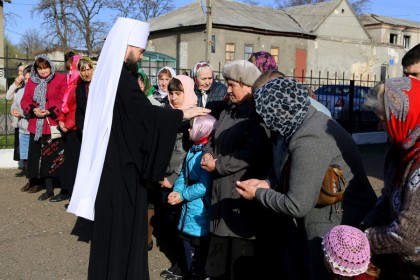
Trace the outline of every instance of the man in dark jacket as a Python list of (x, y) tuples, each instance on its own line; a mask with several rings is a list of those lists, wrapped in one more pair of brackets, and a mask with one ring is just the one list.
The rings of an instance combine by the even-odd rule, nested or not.
[(195, 83), (194, 90), (197, 96), (198, 102), (198, 106), (201, 107), (207, 108), (212, 110), (211, 114), (218, 119), (220, 114), (226, 106), (227, 102), (227, 87), (223, 84), (219, 82), (214, 80), (214, 73), (213, 69), (209, 63), (205, 61), (197, 63), (192, 70), (191, 75)]

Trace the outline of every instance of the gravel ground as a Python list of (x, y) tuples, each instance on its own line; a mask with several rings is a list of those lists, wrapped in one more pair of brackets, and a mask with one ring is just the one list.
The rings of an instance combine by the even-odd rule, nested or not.
[[(78, 240), (77, 236), (71, 234), (76, 222), (76, 216), (66, 213), (65, 206), (66, 202), (50, 203), (36, 200), (40, 193), (33, 194), (23, 193), (19, 190), (26, 182), (26, 178), (17, 178), (13, 175), (19, 171), (16, 169), (0, 169), (0, 279), (86, 279), (89, 253), (89, 244)], [(360, 148), (366, 170), (370, 181), (378, 194), (382, 186), (383, 161), (386, 145), (368, 145)], [(149, 254), (149, 268), (151, 280), (158, 280), (163, 279), (158, 275), (162, 269), (167, 268), (169, 264), (166, 258), (155, 246)]]

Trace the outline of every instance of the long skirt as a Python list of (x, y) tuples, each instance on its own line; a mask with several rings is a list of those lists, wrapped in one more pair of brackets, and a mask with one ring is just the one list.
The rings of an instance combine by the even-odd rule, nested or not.
[(52, 140), (50, 135), (44, 135), (37, 141), (34, 140), (34, 134), (31, 133), (29, 143), (28, 161), (27, 178), (38, 178), (53, 177), (60, 176), (61, 168), (65, 160), (64, 157), (64, 144), (62, 139), (56, 139)]
[(65, 161), (63, 165), (63, 171), (60, 177), (61, 183), (61, 189), (66, 191), (71, 195), (73, 188), (77, 171), (78, 162), (80, 153), (81, 145), (81, 136), (79, 132), (75, 130), (72, 130), (67, 132), (63, 140), (65, 147)]

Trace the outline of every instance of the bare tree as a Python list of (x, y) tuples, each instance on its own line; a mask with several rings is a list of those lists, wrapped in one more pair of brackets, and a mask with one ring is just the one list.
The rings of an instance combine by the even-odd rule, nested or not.
[(106, 23), (96, 20), (104, 7), (105, 0), (40, 0), (39, 4), (36, 5), (32, 12), (41, 15), (44, 19), (43, 25), (48, 29), (47, 37), (62, 47), (65, 52), (71, 49), (87, 49), (88, 54), (91, 55), (97, 45), (103, 38), (106, 28)]
[[(308, 4), (313, 4), (321, 2), (327, 2), (327, 0), (275, 0), (276, 6), (279, 8), (283, 8), (287, 7), (303, 5)], [(352, 7), (357, 14), (361, 14), (367, 9), (371, 2), (371, 0), (352, 0), (354, 1), (349, 1), (352, 6)]]
[(66, 51), (69, 49), (69, 34), (72, 34), (74, 30), (71, 26), (69, 20), (69, 14), (68, 12), (72, 10), (73, 1), (57, 0), (42, 0), (32, 9), (32, 17), (34, 13), (38, 14), (42, 16), (44, 20), (42, 24), (46, 27), (47, 33), (47, 37), (51, 38), (53, 41), (59, 45)]
[(107, 25), (105, 22), (97, 21), (95, 19), (99, 14), (104, 7), (105, 1), (101, 0), (74, 0), (74, 4), (77, 12), (70, 17), (72, 24), (77, 27), (78, 32), (77, 34), (79, 38), (83, 40), (89, 56), (94, 52), (95, 48), (104, 38)]
[(33, 29), (28, 29), (22, 36), (20, 42), (18, 45), (20, 51), (26, 54), (26, 50), (28, 53), (29, 57), (33, 57), (36, 53), (43, 51), (47, 48), (47, 43), (44, 36), (40, 34), (39, 30)]
[(114, 0), (116, 1), (109, 0), (106, 5), (111, 9), (117, 12), (117, 17), (128, 17), (144, 21), (146, 21), (172, 11), (174, 9), (173, 0)]

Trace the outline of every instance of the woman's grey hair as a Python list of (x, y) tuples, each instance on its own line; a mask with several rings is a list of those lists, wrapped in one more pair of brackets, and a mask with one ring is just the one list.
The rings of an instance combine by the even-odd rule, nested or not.
[(385, 108), (384, 103), (384, 93), (385, 91), (384, 82), (381, 82), (372, 88), (370, 92), (366, 95), (365, 99), (364, 106), (366, 109), (374, 111), (381, 120), (385, 120), (386, 118)]

